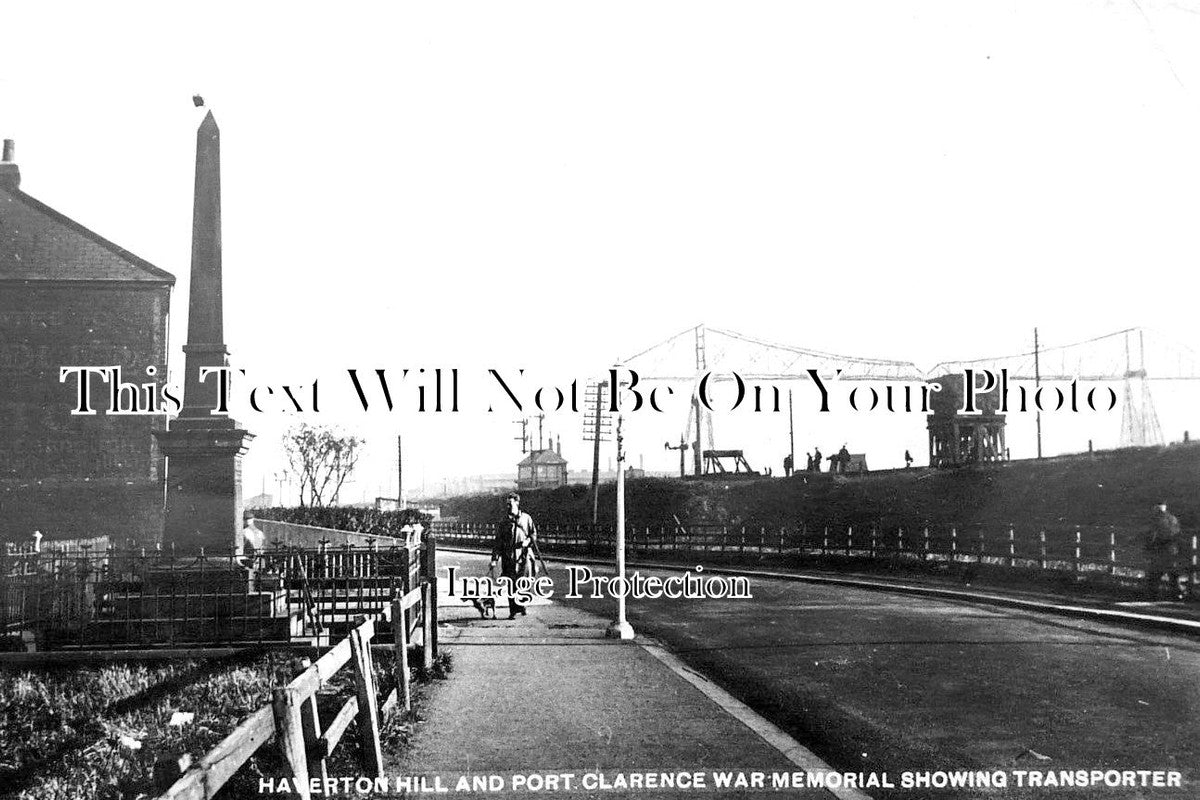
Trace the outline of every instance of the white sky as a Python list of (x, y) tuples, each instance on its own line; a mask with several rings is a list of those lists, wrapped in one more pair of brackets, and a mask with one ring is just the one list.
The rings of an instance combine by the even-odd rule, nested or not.
[[(237, 363), (263, 379), (299, 383), (349, 368), (461, 367), (470, 381), (470, 409), (456, 418), (322, 413), (368, 436), (369, 450), (350, 501), (389, 485), (394, 433), (405, 431), (408, 481), (514, 470), (513, 413), (482, 414), (477, 390), (487, 367), (582, 378), (697, 322), (808, 348), (931, 363), (1027, 350), (1036, 324), (1046, 344), (1062, 344), (1134, 325), (1152, 325), (1196, 346), (1194, 272), (1200, 247), (1200, 2), (1131, 2), (562, 3), (116, 4), (5, 3), (0, 58), (0, 136), (16, 139), (24, 190), (175, 275), (172, 368), (182, 367), (197, 110), (190, 95), (203, 94), (222, 128), (226, 340)], [(923, 420), (837, 418), (803, 424), (799, 459), (815, 438), (829, 454), (848, 439), (877, 466), (895, 466), (905, 446), (924, 459)], [(718, 421), (718, 447), (743, 446), (757, 466), (778, 465), (786, 447), (786, 418), (748, 423)], [(248, 495), (279, 467), (277, 441), (290, 418), (242, 413), (238, 418), (260, 435), (245, 465)], [(661, 449), (684, 421), (635, 419), (629, 447), (652, 469), (673, 469), (678, 457)], [(591, 466), (577, 417), (550, 419), (573, 469)], [(1091, 432), (1047, 439), (1051, 450), (1115, 442), (1120, 413)], [(1164, 402), (1160, 412), (1168, 439), (1187, 421)], [(1015, 455), (1029, 455), (1028, 436), (1009, 433)]]

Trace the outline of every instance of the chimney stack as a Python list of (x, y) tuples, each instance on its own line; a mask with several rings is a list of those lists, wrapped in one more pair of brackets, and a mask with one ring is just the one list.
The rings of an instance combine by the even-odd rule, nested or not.
[(557, 435), (557, 453), (561, 458), (561, 435)]
[(15, 155), (15, 145), (13, 140), (6, 138), (3, 142), (3, 151), (0, 160), (0, 187), (8, 189), (18, 189), (20, 182), (20, 174), (18, 166), (14, 161)]

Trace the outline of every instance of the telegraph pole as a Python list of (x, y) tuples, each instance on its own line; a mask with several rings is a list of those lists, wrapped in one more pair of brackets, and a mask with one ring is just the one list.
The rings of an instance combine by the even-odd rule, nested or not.
[[(1040, 387), (1040, 358), (1039, 347), (1038, 328), (1035, 326), (1034, 333), (1035, 378), (1035, 387)], [(1037, 459), (1042, 459), (1042, 434), (1041, 413), (1040, 406), (1036, 414)]]
[(793, 396), (793, 390), (789, 387), (788, 399), (789, 397), (789, 450), (790, 462), (792, 465), (791, 471), (795, 472), (795, 457), (794, 434)]
[[(600, 462), (600, 452), (601, 442), (604, 438), (605, 430), (607, 422), (603, 415), (603, 393), (608, 384), (605, 380), (596, 383), (594, 400), (595, 406), (590, 432), (594, 446), (593, 451), (593, 461), (592, 484), (593, 505), (592, 522), (594, 526), (598, 520), (598, 478)], [(584, 429), (584, 440), (588, 439), (589, 430), (588, 423), (585, 418)]]
[(592, 482), (593, 505), (592, 524), (596, 525), (598, 518), (598, 477), (601, 439), (600, 434), (603, 382), (597, 385), (597, 393), (595, 415), (595, 428)]
[(397, 435), (397, 467), (398, 473), (397, 496), (399, 510), (403, 510), (405, 507), (403, 492), (403, 470), (402, 447), (401, 435)]

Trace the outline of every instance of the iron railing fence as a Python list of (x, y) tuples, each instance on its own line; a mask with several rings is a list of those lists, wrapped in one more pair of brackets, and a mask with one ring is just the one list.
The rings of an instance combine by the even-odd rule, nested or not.
[(0, 649), (120, 646), (148, 646), (227, 642), (267, 643), (308, 637), (320, 643), (345, 634), (358, 616), (380, 614), (396, 595), (402, 596), (426, 580), (427, 559), (422, 555), (431, 544), (428, 536), (399, 545), (331, 546), (324, 543), (315, 548), (275, 546), (247, 555), (208, 552), (182, 553), (172, 549), (99, 546), (85, 542), (69, 549), (48, 543), (6, 546), (0, 556)]
[[(800, 561), (824, 557), (985, 564), (1015, 569), (1065, 571), (1130, 580), (1144, 578), (1147, 560), (1140, 531), (1114, 526), (1088, 525), (1052, 525), (1036, 527), (940, 524), (906, 526), (857, 526), (837, 523), (814, 525), (802, 522), (783, 526), (735, 526), (706, 523), (627, 527), (626, 548), (629, 557), (680, 556), (718, 556), (735, 560), (785, 556)], [(611, 555), (615, 547), (615, 531), (612, 525), (549, 525), (538, 526), (538, 544), (548, 552), (594, 556)], [(432, 528), (444, 546), (465, 545), (489, 548), (495, 539), (496, 525), (435, 522)], [(1191, 575), (1192, 585), (1200, 577), (1198, 537), (1193, 530), (1184, 535), (1177, 563), (1182, 573)]]

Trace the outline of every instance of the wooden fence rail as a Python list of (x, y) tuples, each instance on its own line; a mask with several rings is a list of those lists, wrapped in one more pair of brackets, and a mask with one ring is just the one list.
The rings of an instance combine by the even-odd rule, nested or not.
[[(395, 635), (395, 686), (379, 701), (371, 643), (376, 634), (376, 619), (362, 619), (348, 635), (286, 685), (272, 689), (272, 703), (257, 710), (207, 754), (180, 776), (168, 774), (158, 800), (210, 800), (258, 750), (274, 738), (285, 765), (285, 776), (293, 790), (291, 796), (308, 800), (310, 778), (328, 779), (328, 760), (352, 723), (356, 723), (364, 773), (373, 777), (383, 776), (380, 724), (402, 705), (404, 710), (412, 709), (408, 651), (412, 630), (408, 618), (414, 617), (421, 631), (424, 667), (430, 668), (436, 655), (436, 614), (429, 609), (436, 604), (436, 577), (393, 599), (382, 621), (389, 623)], [(347, 699), (326, 726), (321, 720), (317, 703), (318, 693), (349, 663), (354, 673), (354, 695)], [(419, 615), (409, 613), (419, 603), (424, 607)]]

